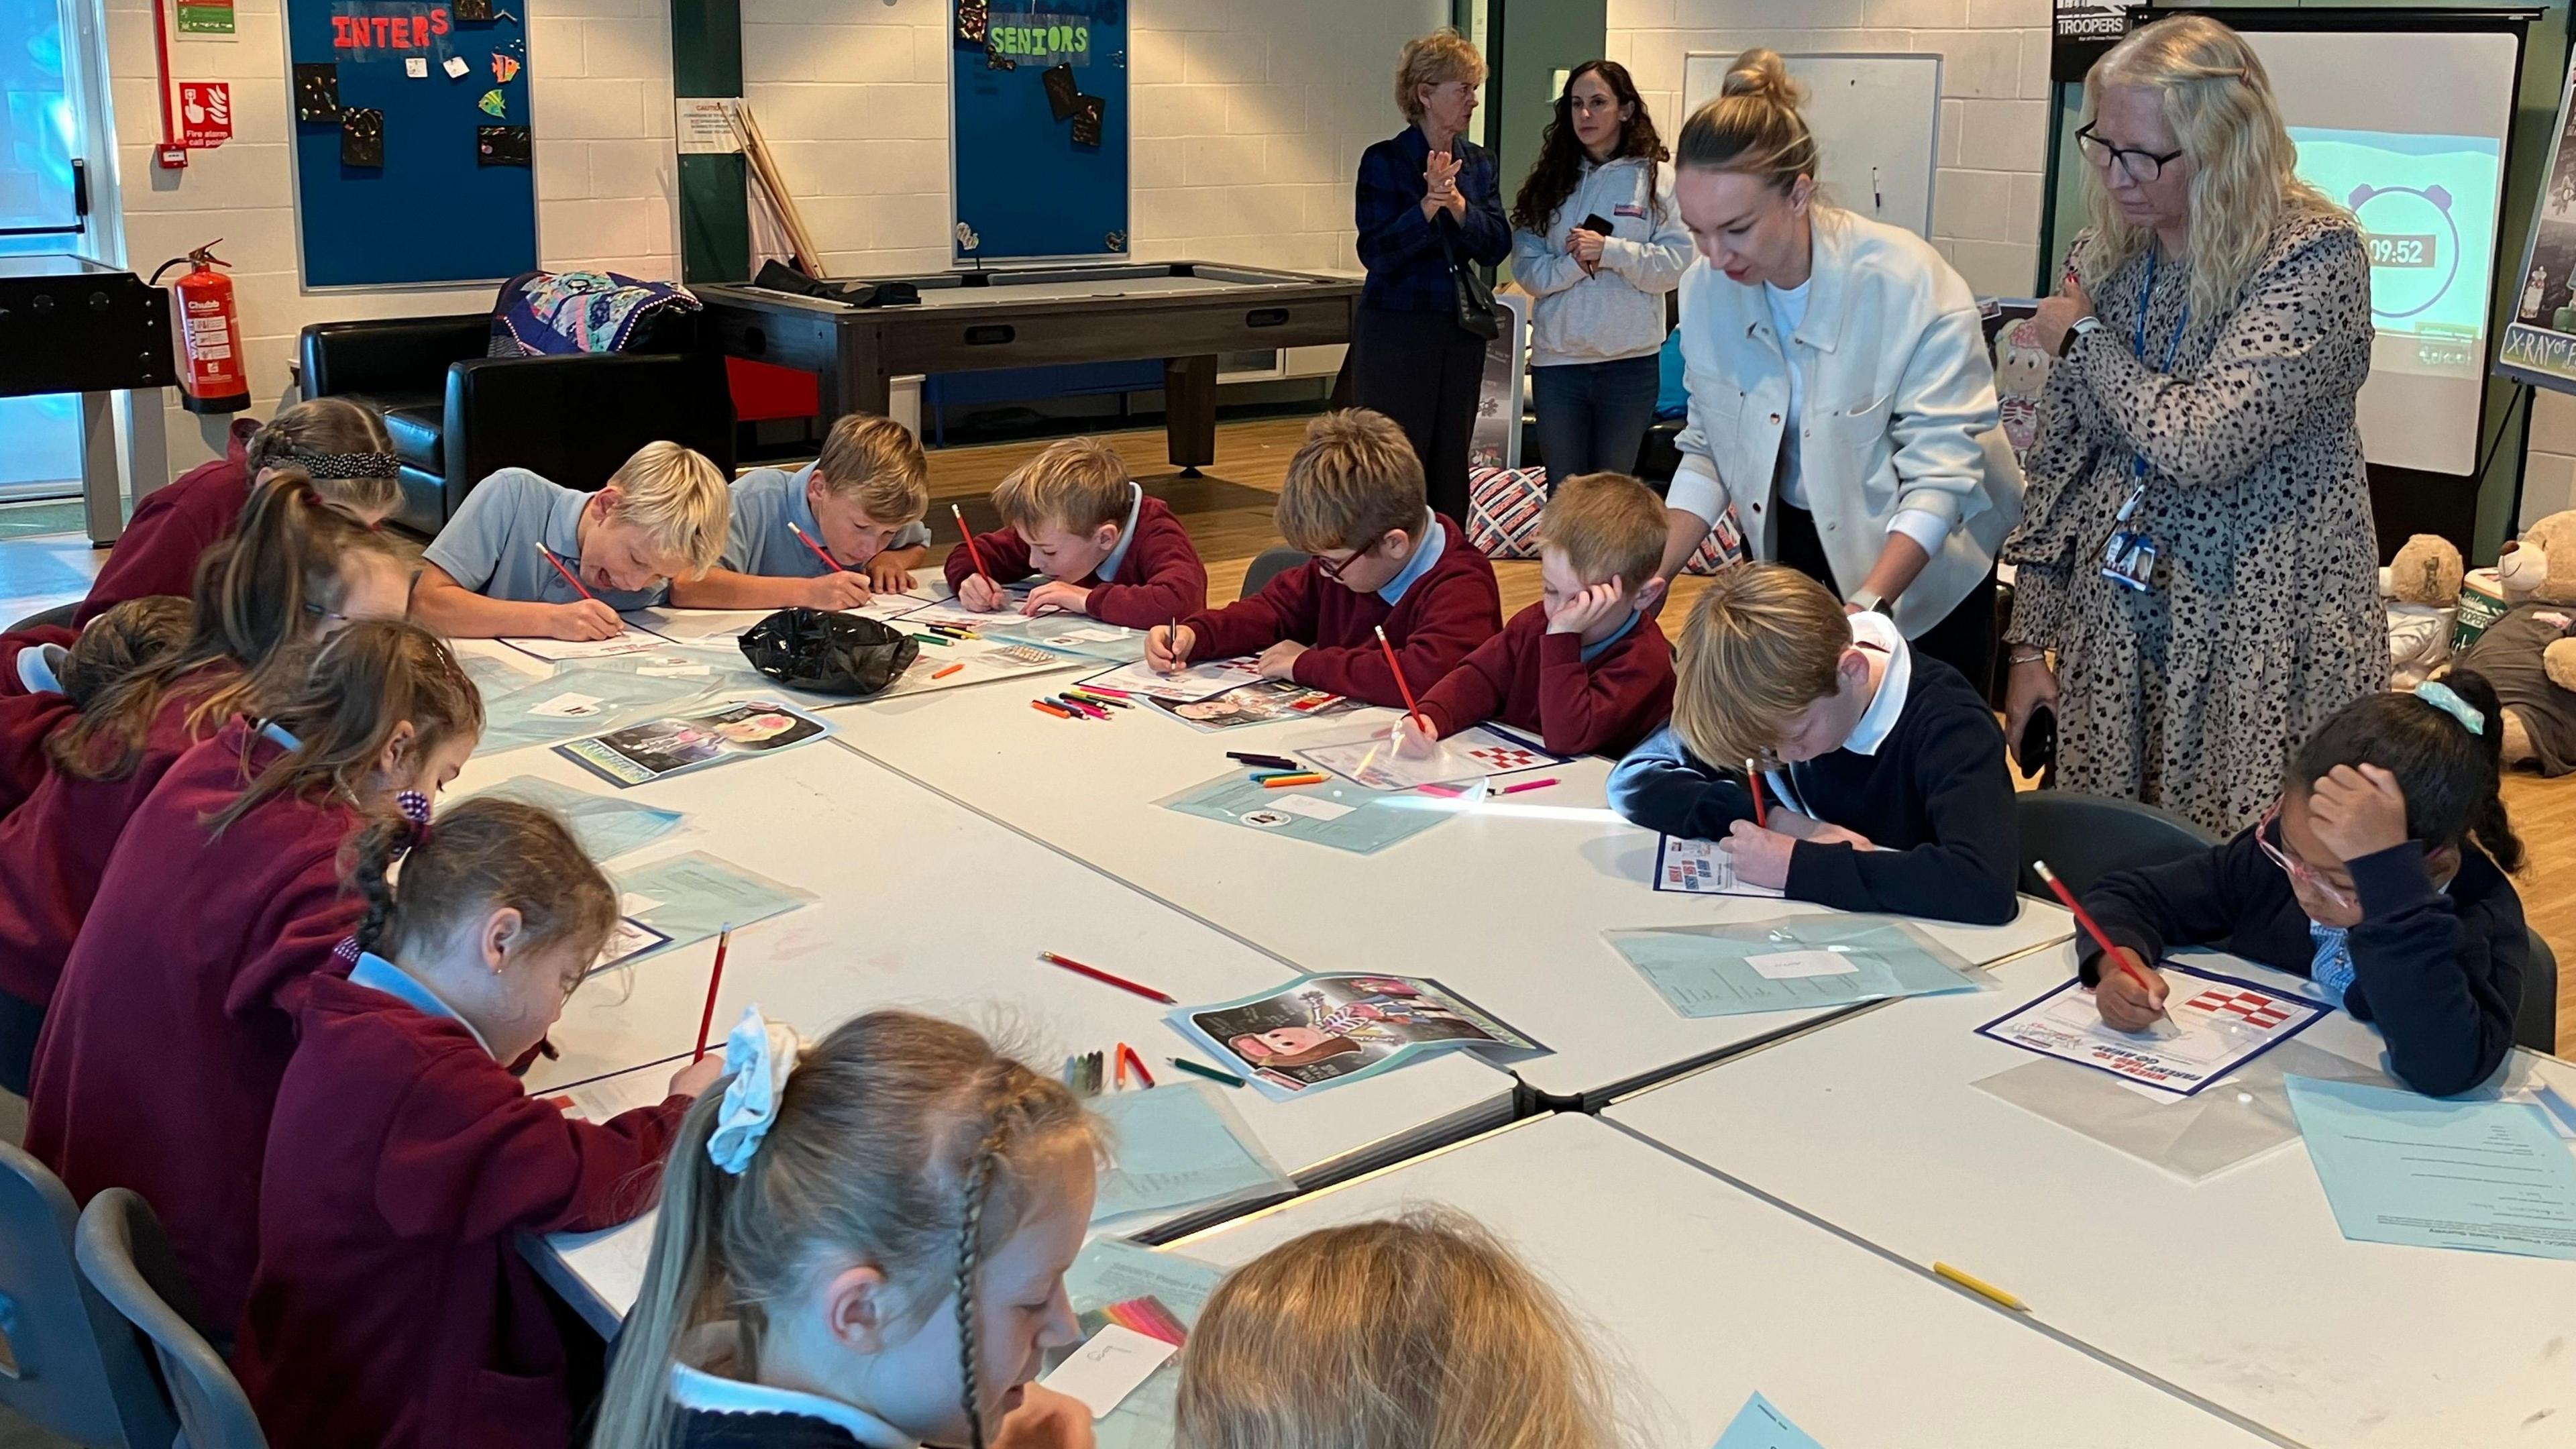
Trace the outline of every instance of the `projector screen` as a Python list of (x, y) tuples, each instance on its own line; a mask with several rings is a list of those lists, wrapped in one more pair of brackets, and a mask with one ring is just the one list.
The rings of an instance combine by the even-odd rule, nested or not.
[(2366, 458), (2373, 463), (2466, 476), (2477, 467), (2485, 350), (2500, 221), (2504, 143), (2512, 121), (2519, 41), (2510, 33), (2247, 31), (2246, 36), (2267, 69), (2298, 153), (2298, 173), (2354, 212), (2369, 237), (2374, 335), (2371, 375), (2360, 396), (2359, 417)]

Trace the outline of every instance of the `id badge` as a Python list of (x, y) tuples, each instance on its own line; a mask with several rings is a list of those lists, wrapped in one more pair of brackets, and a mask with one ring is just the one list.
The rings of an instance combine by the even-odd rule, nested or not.
[(2157, 547), (2144, 531), (2130, 528), (2121, 528), (2113, 532), (2106, 543), (2100, 571), (2103, 577), (2120, 586), (2139, 592), (2152, 591), (2152, 578), (2158, 554)]

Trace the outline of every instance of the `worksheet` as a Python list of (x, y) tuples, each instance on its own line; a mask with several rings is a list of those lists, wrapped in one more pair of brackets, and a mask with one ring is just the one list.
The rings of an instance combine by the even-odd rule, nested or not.
[(2104, 1024), (2089, 992), (2072, 978), (2020, 1009), (1978, 1028), (1979, 1033), (2028, 1051), (2069, 1061), (2177, 1097), (2189, 1097), (2256, 1057), (2295, 1036), (2326, 1013), (2321, 1005), (2249, 982), (2169, 962), (2159, 967), (2170, 989), (2167, 1018), (2143, 1033), (2127, 1033)]
[(1570, 757), (1550, 753), (1533, 741), (1490, 724), (1477, 725), (1442, 738), (1431, 752), (1416, 754), (1397, 750), (1389, 725), (1375, 724), (1297, 747), (1294, 752), (1318, 766), (1372, 790), (1391, 792), (1479, 779), (1564, 764)]
[(596, 659), (650, 651), (664, 646), (669, 641), (630, 625), (618, 635), (605, 640), (571, 641), (546, 638), (502, 638), (498, 642), (541, 660), (556, 662)]
[(1603, 938), (1683, 1017), (1696, 1018), (1841, 1005), (1877, 999), (1973, 990), (1978, 983), (1963, 973), (1969, 963), (1908, 921), (1861, 915), (1827, 915), (1682, 927), (1606, 931)]
[(974, 640), (957, 640), (938, 645), (923, 643), (914, 662), (886, 689), (863, 700), (846, 700), (842, 703), (856, 704), (978, 684), (1016, 676), (1034, 676), (1085, 668), (1096, 661), (1072, 658), (1024, 643), (989, 638)]
[(664, 706), (705, 696), (712, 681), (706, 678), (647, 675), (603, 662), (564, 667), (548, 678), (532, 680), (511, 691), (485, 699), (485, 724), (474, 753), (481, 757), (534, 744), (549, 743), (596, 732), (606, 724)]
[(714, 937), (728, 926), (736, 929), (798, 908), (816, 898), (809, 892), (772, 880), (704, 852), (692, 851), (613, 873), (624, 915), (668, 937), (670, 946), (685, 946)]
[(1440, 824), (1473, 805), (1481, 795), (1481, 787), (1453, 799), (1416, 794), (1384, 794), (1341, 780), (1273, 789), (1244, 774), (1229, 774), (1173, 794), (1158, 802), (1165, 809), (1358, 854), (1373, 854)]
[(1742, 882), (1735, 877), (1731, 856), (1716, 841), (1665, 836), (1660, 837), (1652, 884), (1654, 891), (1764, 898), (1783, 898), (1784, 890)]
[(1236, 1090), (1184, 1078), (1147, 1090), (1104, 1093), (1089, 1103), (1110, 1129), (1109, 1161), (1100, 1174), (1092, 1221), (1095, 1225), (1132, 1214), (1170, 1211), (1229, 1200), (1247, 1200), (1293, 1192), (1296, 1185), (1267, 1154), (1223, 1094)]
[[(1074, 1309), (1088, 1325), (1113, 1306), (1149, 1297), (1186, 1327), (1193, 1327), (1224, 1274), (1222, 1269), (1171, 1253), (1158, 1251), (1104, 1234), (1089, 1241), (1065, 1278), (1065, 1288)], [(1179, 1375), (1175, 1364), (1163, 1363), (1111, 1413), (1093, 1424), (1099, 1449), (1170, 1449), (1174, 1439), (1174, 1407)]]
[(2290, 1102), (2315, 1170), (2346, 1239), (2576, 1260), (2576, 1160), (2540, 1108), (2529, 1103), (2429, 1098), (2410, 1091), (2293, 1076), (2285, 1078)]
[(491, 797), (514, 800), (547, 809), (562, 818), (585, 852), (595, 861), (604, 861), (649, 844), (678, 828), (688, 818), (681, 812), (649, 806), (635, 800), (581, 790), (530, 774), (510, 777), (465, 798)]
[(1801, 1429), (1758, 1391), (1753, 1393), (1717, 1442), (1715, 1449), (1823, 1449), (1820, 1444)]
[(1178, 702), (1200, 701), (1261, 677), (1255, 658), (1247, 656), (1233, 659), (1196, 664), (1175, 674), (1162, 674), (1141, 660), (1079, 681), (1083, 686)]

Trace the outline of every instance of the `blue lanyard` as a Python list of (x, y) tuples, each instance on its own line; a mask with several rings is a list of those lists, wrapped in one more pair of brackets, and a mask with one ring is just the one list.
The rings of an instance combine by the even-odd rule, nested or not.
[[(2151, 246), (2148, 265), (2139, 293), (2133, 341), (2133, 354), (2143, 365), (2147, 338), (2147, 317), (2159, 261), (2158, 253)], [(2189, 318), (2190, 310), (2187, 300), (2176, 320), (2159, 372), (2171, 373)], [(2142, 453), (2133, 453), (2133, 476), (2141, 488), (2150, 470)], [(2133, 496), (2129, 507), (2134, 508), (2138, 499)], [(2123, 509), (2123, 521), (2128, 513)]]

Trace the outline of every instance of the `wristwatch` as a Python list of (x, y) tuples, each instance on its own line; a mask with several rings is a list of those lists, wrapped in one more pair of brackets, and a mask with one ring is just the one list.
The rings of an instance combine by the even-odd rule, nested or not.
[(2100, 329), (2103, 325), (2098, 317), (2088, 314), (2075, 320), (2061, 339), (2057, 352), (2058, 357), (2063, 358), (2077, 338), (2088, 335)]
[(1864, 588), (1850, 596), (1847, 602), (1865, 612), (1871, 612), (1887, 615), (1891, 615), (1891, 607), (1888, 601), (1875, 591), (1868, 588)]

